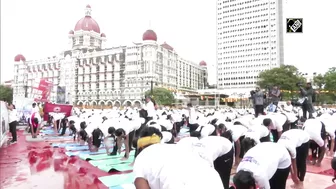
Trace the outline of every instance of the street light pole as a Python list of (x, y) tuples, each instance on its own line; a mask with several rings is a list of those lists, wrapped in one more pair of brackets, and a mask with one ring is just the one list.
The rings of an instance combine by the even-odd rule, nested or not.
[(151, 93), (151, 97), (153, 97), (153, 80), (150, 81)]

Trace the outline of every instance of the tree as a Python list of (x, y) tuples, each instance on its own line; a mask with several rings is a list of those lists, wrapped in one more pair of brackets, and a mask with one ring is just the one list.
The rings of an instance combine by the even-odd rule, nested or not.
[[(173, 93), (167, 89), (163, 88), (154, 88), (153, 91), (152, 98), (155, 100), (156, 104), (163, 105), (170, 105), (174, 103), (175, 101), (175, 99)], [(151, 92), (150, 90), (145, 93), (146, 96), (151, 96)]]
[[(336, 67), (332, 67), (326, 72), (324, 76), (325, 82), (324, 90), (329, 91), (331, 92), (326, 95), (330, 96), (331, 100), (335, 102), (336, 100), (336, 93), (335, 95), (336, 87)], [(332, 103), (331, 101), (330, 103)]]
[(298, 89), (297, 85), (296, 84), (300, 82), (303, 83), (305, 82), (305, 79), (300, 75), (298, 70), (295, 66), (289, 65), (282, 65), (282, 66), (261, 72), (259, 75), (260, 81), (259, 79), (258, 83), (261, 88), (265, 88), (276, 85), (277, 86), (281, 88), (279, 89), (293, 91)]
[(0, 85), (0, 100), (3, 101), (10, 103), (12, 103), (13, 97), (13, 89), (4, 85)]
[(315, 76), (314, 75), (313, 82), (314, 80), (314, 85), (318, 87), (318, 89), (322, 89), (324, 87), (325, 83), (325, 79), (324, 75), (320, 74), (319, 74)]

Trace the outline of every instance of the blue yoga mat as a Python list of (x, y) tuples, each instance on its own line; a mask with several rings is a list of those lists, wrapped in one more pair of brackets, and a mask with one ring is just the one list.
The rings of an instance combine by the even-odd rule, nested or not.
[(104, 149), (99, 149), (98, 152), (83, 151), (71, 152), (66, 152), (64, 153), (68, 156), (77, 156), (85, 154), (91, 155), (100, 154), (106, 153), (106, 150)]
[(53, 130), (42, 130), (39, 132), (46, 134), (54, 134), (56, 132)]
[(47, 140), (58, 139), (73, 139), (73, 136), (47, 136), (43, 138)]
[(64, 148), (68, 146), (74, 147), (79, 146), (83, 146), (77, 143), (52, 143), (51, 146), (53, 147)]
[[(65, 146), (65, 149), (68, 151), (76, 151), (89, 150), (89, 149), (88, 145), (80, 145), (76, 146)], [(102, 145), (101, 144), (100, 149), (105, 147)]]
[(134, 184), (125, 184), (121, 185), (112, 187), (109, 187), (109, 189), (136, 189)]

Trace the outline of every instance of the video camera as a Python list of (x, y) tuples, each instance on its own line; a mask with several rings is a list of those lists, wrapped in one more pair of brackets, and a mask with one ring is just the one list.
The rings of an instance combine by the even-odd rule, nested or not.
[(296, 84), (297, 87), (302, 87), (304, 85), (300, 82), (299, 82), (297, 83)]

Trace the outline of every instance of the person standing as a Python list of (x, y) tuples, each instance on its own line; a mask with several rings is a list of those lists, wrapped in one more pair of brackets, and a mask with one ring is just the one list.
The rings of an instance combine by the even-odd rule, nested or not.
[(280, 100), (281, 93), (278, 87), (279, 86), (274, 86), (271, 90), (269, 96), (271, 98), (272, 104), (276, 106), (274, 112), (277, 112), (278, 104), (278, 103)]
[(263, 92), (261, 91), (259, 87), (257, 87), (255, 92), (252, 97), (254, 106), (255, 113), (255, 117), (257, 117), (261, 114), (263, 114), (264, 110), (264, 97), (265, 97)]
[(312, 114), (314, 113), (313, 100), (314, 91), (310, 82), (308, 82), (307, 81), (306, 86), (304, 89), (302, 85), (299, 85), (300, 89), (301, 97), (306, 99), (302, 104), (303, 117), (307, 119), (307, 111), (309, 115), (309, 118), (312, 118), (313, 116)]
[(147, 122), (154, 119), (156, 112), (154, 103), (153, 103), (151, 98), (150, 97), (146, 97), (146, 104), (144, 109), (146, 110), (148, 115), (147, 114), (147, 118), (146, 122)]
[(9, 111), (9, 128), (12, 135), (12, 141), (11, 139), (10, 143), (13, 144), (17, 142), (17, 133), (16, 129), (18, 122), (19, 119), (18, 118), (17, 111), (15, 107), (16, 106), (12, 104), (8, 105), (7, 103), (7, 108)]

